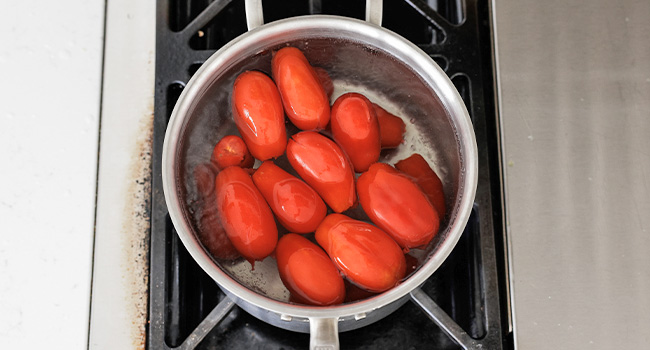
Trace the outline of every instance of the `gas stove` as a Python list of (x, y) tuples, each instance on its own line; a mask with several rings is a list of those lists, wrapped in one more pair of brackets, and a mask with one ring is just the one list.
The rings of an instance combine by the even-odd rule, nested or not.
[[(479, 181), (474, 211), (464, 235), (452, 255), (409, 302), (382, 321), (340, 335), (342, 348), (631, 348), (645, 348), (650, 320), (647, 294), (650, 239), (647, 234), (649, 205), (647, 120), (650, 61), (646, 43), (650, 2), (640, 0), (542, 3), (534, 1), (482, 0), (385, 0), (383, 25), (412, 41), (435, 60), (453, 80), (468, 106), (475, 128), (479, 152)], [(223, 297), (217, 286), (193, 262), (177, 238), (168, 219), (160, 184), (160, 151), (167, 117), (188, 79), (214, 51), (246, 30), (242, 1), (142, 1), (114, 0), (107, 2), (102, 83), (100, 142), (90, 321), (89, 346), (92, 350), (138, 348), (299, 348), (307, 346), (307, 335), (287, 332), (260, 322)], [(363, 1), (264, 1), (266, 22), (297, 15), (320, 13), (363, 18)]]
[[(498, 128), (495, 108), (490, 7), (487, 1), (453, 1), (385, 0), (383, 26), (410, 40), (431, 56), (445, 71), (459, 91), (469, 111), (475, 130), (479, 152), (479, 180), (475, 204), (468, 224), (456, 248), (436, 273), (429, 278), (412, 300), (384, 319), (365, 327), (339, 334), (342, 349), (379, 348), (383, 349), (428, 348), (446, 349), (471, 348), (507, 349), (512, 347), (506, 262), (503, 232), (502, 196), (499, 166)], [(149, 258), (149, 304), (146, 343), (149, 349), (201, 349), (218, 348), (235, 349), (268, 348), (298, 349), (308, 347), (309, 335), (280, 329), (259, 320), (237, 307), (221, 291), (214, 281), (195, 263), (178, 238), (167, 212), (163, 196), (161, 174), (162, 146), (165, 132), (174, 104), (191, 76), (205, 60), (223, 45), (246, 31), (244, 1), (158, 0), (156, 16), (156, 55), (155, 94), (151, 166), (151, 192)], [(327, 14), (363, 18), (365, 9), (364, 1), (291, 0), (264, 4), (264, 17), (267, 22), (288, 17), (312, 14)]]

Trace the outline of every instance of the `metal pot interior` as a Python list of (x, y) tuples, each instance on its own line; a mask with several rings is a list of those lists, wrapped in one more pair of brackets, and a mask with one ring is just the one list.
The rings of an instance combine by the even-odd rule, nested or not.
[[(185, 226), (177, 229), (187, 246), (187, 239), (198, 242), (197, 193), (192, 170), (199, 164), (209, 162), (213, 147), (222, 136), (238, 133), (231, 116), (231, 92), (233, 83), (238, 74), (247, 70), (258, 70), (270, 74), (272, 53), (286, 45), (301, 48), (312, 65), (325, 68), (333, 79), (335, 90), (332, 100), (346, 92), (360, 92), (392, 113), (403, 118), (407, 126), (404, 143), (396, 149), (383, 151), (380, 161), (392, 164), (418, 151), (428, 161), (443, 181), (448, 213), (442, 222), (438, 234), (425, 250), (412, 250), (411, 254), (416, 256), (421, 266), (410, 276), (412, 289), (422, 283), (444, 260), (462, 232), (473, 200), (474, 188), (467, 189), (466, 170), (475, 168), (475, 151), (465, 149), (467, 144), (474, 142), (473, 130), (459, 130), (459, 126), (470, 123), (464, 106), (451, 106), (462, 102), (450, 82), (431, 60), (430, 70), (415, 69), (408, 64), (408, 54), (395, 50), (391, 43), (397, 37), (382, 38), (372, 33), (386, 31), (378, 27), (367, 33), (333, 27), (319, 27), (315, 23), (311, 29), (304, 26), (299, 30), (283, 30), (269, 31), (262, 40), (243, 40), (221, 50), (202, 67), (187, 87), (173, 113), (171, 125), (177, 119), (175, 142), (171, 165), (176, 192)], [(254, 269), (243, 259), (232, 261), (221, 261), (211, 258), (210, 264), (219, 269), (238, 284), (269, 300), (272, 305), (290, 304), (289, 293), (280, 280), (274, 258), (270, 257), (255, 264)], [(360, 207), (344, 213), (357, 219), (368, 220)], [(219, 282), (224, 282), (220, 272), (208, 265), (207, 272)], [(293, 173), (283, 155), (274, 162)], [(385, 305), (405, 295), (408, 290), (381, 302)], [(267, 25), (248, 33), (260, 35)], [(298, 131), (287, 123), (289, 134)], [(280, 234), (287, 232), (278, 224)], [(464, 115), (453, 115), (459, 111), (464, 111)], [(361, 28), (370, 26), (362, 22)]]

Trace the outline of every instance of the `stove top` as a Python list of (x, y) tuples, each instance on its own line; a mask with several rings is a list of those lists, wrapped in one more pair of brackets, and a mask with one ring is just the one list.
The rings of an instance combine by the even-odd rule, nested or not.
[[(341, 349), (416, 349), (425, 348), (448, 349), (469, 348), (512, 349), (506, 261), (504, 249), (502, 199), (498, 152), (498, 124), (496, 115), (489, 2), (477, 0), (384, 0), (383, 26), (410, 40), (431, 56), (446, 72), (459, 91), (468, 108), (475, 130), (479, 153), (479, 180), (474, 208), (468, 224), (458, 244), (445, 262), (425, 283), (420, 290), (411, 295), (412, 300), (387, 317), (368, 326), (339, 334)], [(166, 209), (162, 188), (161, 173), (162, 146), (166, 127), (174, 105), (184, 86), (201, 64), (220, 47), (246, 31), (244, 1), (157, 0), (156, 80), (152, 164), (149, 321), (147, 345), (150, 349), (205, 349), (212, 348), (245, 349), (269, 348), (300, 349), (308, 347), (309, 335), (280, 329), (259, 320), (234, 305), (221, 291), (214, 281), (195, 263), (178, 238)], [(264, 17), (267, 22), (287, 17), (319, 13), (364, 18), (364, 1), (302, 0), (268, 1), (264, 3)]]

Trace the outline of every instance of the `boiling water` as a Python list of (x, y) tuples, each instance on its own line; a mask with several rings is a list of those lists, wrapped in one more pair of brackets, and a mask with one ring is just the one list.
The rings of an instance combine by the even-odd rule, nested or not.
[[(313, 65), (325, 68), (332, 77), (335, 89), (330, 103), (346, 92), (356, 92), (362, 94), (405, 122), (406, 130), (403, 143), (395, 149), (382, 151), (380, 161), (391, 165), (415, 153), (421, 153), (443, 181), (449, 213), (449, 206), (455, 202), (458, 189), (459, 157), (457, 149), (457, 137), (449, 137), (455, 134), (444, 107), (438, 98), (409, 68), (398, 62), (388, 54), (363, 48), (354, 43), (342, 43), (327, 39), (297, 42), (292, 45), (301, 48)], [(252, 69), (270, 73), (271, 50), (266, 50), (232, 67), (212, 85), (198, 103), (186, 128), (185, 137), (181, 140), (182, 158), (181, 177), (183, 181), (180, 189), (186, 199), (187, 209), (186, 214), (191, 220), (196, 233), (201, 210), (192, 171), (197, 165), (209, 162), (213, 147), (220, 138), (227, 135), (239, 135), (232, 119), (230, 103), (231, 86), (239, 72)], [(288, 302), (290, 295), (280, 279), (275, 258), (271, 256), (252, 265), (244, 259), (229, 261), (214, 261), (229, 275), (248, 288), (273, 299)], [(437, 239), (425, 250), (413, 249), (409, 254), (422, 263), (434, 248)], [(359, 220), (369, 221), (362, 209), (358, 206), (343, 213)], [(292, 174), (296, 175), (284, 155), (273, 161)], [(333, 45), (338, 47), (337, 55), (323, 55), (323, 50)], [(299, 131), (287, 121), (288, 136)], [(281, 225), (277, 224), (280, 236), (287, 232)], [(444, 229), (448, 220), (442, 220), (441, 233)], [(305, 236), (314, 241), (313, 233)]]

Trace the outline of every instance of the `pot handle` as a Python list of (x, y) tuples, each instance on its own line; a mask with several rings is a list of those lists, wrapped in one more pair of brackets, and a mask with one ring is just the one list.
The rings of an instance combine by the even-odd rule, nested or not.
[(381, 26), (382, 22), (383, 14), (383, 0), (366, 0), (366, 8), (365, 19), (369, 22), (378, 26)]
[[(264, 24), (262, 0), (245, 0), (245, 10), (248, 30), (251, 30)], [(366, 11), (365, 13), (366, 21), (376, 25), (381, 26), (383, 14), (383, 0), (366, 0)]]
[(309, 319), (310, 325), (310, 350), (339, 350), (338, 327), (338, 318), (324, 318), (312, 317)]

